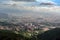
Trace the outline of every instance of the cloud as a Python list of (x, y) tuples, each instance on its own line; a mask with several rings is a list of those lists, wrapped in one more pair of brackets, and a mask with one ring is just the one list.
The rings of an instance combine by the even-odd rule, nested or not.
[(38, 2), (48, 2), (53, 0), (35, 0)]
[(4, 13), (14, 16), (21, 17), (25, 16), (23, 17), (30, 17), (28, 16), (33, 17), (39, 17), (37, 18), (41, 17), (45, 19), (45, 17), (48, 21), (51, 20), (49, 21), (53, 20), (53, 21), (57, 19), (57, 20), (60, 19), (60, 7), (58, 6), (49, 7), (45, 6), (46, 7), (38, 6), (40, 7), (35, 6), (37, 7), (33, 6), (34, 7), (28, 6), (30, 7), (26, 6), (12, 6), (4, 5), (0, 5), (0, 13)]
[(28, 14), (32, 15), (36, 15), (40, 16), (41, 15), (46, 16), (47, 15), (48, 17), (48, 14), (60, 15), (60, 7), (59, 6), (47, 7), (48, 6), (44, 7), (36, 7), (32, 6), (34, 7), (22, 6), (11, 6), (5, 5), (1, 6), (0, 4), (0, 12), (11, 13), (16, 13), (17, 15), (17, 13), (21, 15), (21, 14), (26, 15), (26, 14), (30, 15)]
[(14, 4), (15, 2), (11, 0), (0, 0), (0, 4)]
[(50, 3), (57, 4), (52, 0), (36, 0), (37, 2), (42, 3)]
[[(17, 5), (24, 5), (24, 6), (38, 6), (39, 5), (40, 6), (40, 3), (44, 3), (45, 6), (47, 3), (49, 6), (50, 4), (56, 5), (56, 3), (51, 0), (2, 0), (0, 1), (0, 5), (2, 3), (2, 4), (11, 4), (12, 5), (12, 4), (17, 4)], [(43, 4), (42, 5), (43, 5)]]
[(30, 2), (34, 2), (36, 0), (11, 0), (14, 1), (23, 1)]
[(39, 4), (42, 5), (51, 5), (49, 6), (54, 5), (56, 4), (54, 3), (49, 3), (51, 2), (46, 3), (42, 2), (42, 3)]
[(9, 1), (5, 0), (1, 0), (0, 3), (1, 4), (7, 4), (11, 5), (15, 4), (19, 6), (19, 5), (22, 6), (20, 5), (26, 6), (30, 6), (35, 5), (33, 6), (38, 5), (36, 2), (32, 2), (35, 0), (7, 0)]

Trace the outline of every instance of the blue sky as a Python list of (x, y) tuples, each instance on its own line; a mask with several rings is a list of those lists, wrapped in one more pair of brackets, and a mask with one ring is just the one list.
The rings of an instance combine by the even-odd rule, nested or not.
[(55, 1), (53, 2), (60, 3), (60, 0), (52, 0)]
[(59, 5), (60, 5), (60, 0), (52, 0)]

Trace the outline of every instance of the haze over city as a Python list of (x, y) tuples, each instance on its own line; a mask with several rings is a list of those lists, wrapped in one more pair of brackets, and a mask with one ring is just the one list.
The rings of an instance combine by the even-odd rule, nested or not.
[[(0, 15), (2, 13), (10, 15), (8, 16), (10, 17), (15, 16), (19, 18), (22, 17), (29, 17), (34, 18), (32, 17), (37, 18), (43, 18), (48, 21), (52, 21), (55, 22), (55, 20), (60, 20), (59, 18), (60, 16), (60, 10), (59, 12), (60, 8), (60, 5), (59, 7), (60, 3), (59, 4), (60, 1), (59, 0), (55, 1), (57, 0), (0, 0)], [(60, 21), (56, 21), (59, 22), (60, 22)]]
[(0, 40), (60, 40), (60, 0), (0, 0)]

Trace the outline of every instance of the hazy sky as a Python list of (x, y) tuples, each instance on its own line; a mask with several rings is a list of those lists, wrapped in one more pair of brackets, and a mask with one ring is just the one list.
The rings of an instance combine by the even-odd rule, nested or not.
[[(0, 0), (0, 4), (2, 4), (3, 6), (0, 5), (0, 12), (7, 12), (7, 13), (20, 13), (24, 15), (27, 15), (25, 13), (31, 14), (32, 15), (33, 14), (34, 15), (35, 12), (37, 14), (37, 13), (48, 13), (48, 14), (52, 14), (53, 13), (54, 14), (54, 13), (57, 14), (58, 13), (59, 14), (60, 13), (60, 6), (56, 6), (56, 5), (60, 5), (60, 0)], [(44, 6), (42, 8), (41, 6), (40, 3), (44, 2), (43, 3), (48, 3), (48, 5), (50, 5), (49, 7), (46, 4), (44, 4)], [(15, 6), (14, 5), (13, 6), (12, 5), (8, 7), (8, 5), (3, 5), (3, 4), (16, 4)], [(51, 5), (49, 3), (55, 4), (54, 6)], [(33, 8), (31, 7), (31, 5), (33, 5)], [(21, 7), (21, 5), (24, 5)], [(36, 6), (35, 8), (34, 6)], [(28, 6), (30, 6), (28, 7)], [(42, 4), (43, 5), (43, 4)], [(19, 5), (20, 5), (20, 6)], [(39, 6), (38, 6), (39, 5)], [(46, 5), (46, 6), (45, 6)], [(26, 6), (26, 7), (25, 6)], [(47, 10), (48, 10), (48, 11)]]
[[(57, 20), (55, 19), (59, 19), (60, 21), (60, 0), (0, 0), (0, 13), (5, 13), (10, 14), (14, 16), (29, 16), (34, 17), (32, 16), (37, 17), (41, 17), (45, 18), (45, 17), (51, 20), (52, 19)], [(40, 3), (44, 3), (45, 4), (41, 4), (45, 6), (41, 6)], [(52, 4), (50, 3), (55, 4), (53, 6), (49, 4)], [(11, 5), (12, 4), (17, 4), (15, 5)], [(9, 5), (5, 5), (5, 4), (9, 4)], [(49, 6), (47, 6), (48, 3)], [(2, 4), (2, 5), (1, 6), (1, 4)], [(32, 6), (33, 6), (33, 7), (32, 8)]]
[[(48, 3), (47, 2), (53, 3), (57, 5), (60, 5), (60, 0), (0, 0), (0, 3), (4, 3), (8, 4), (6, 3), (10, 4), (11, 2), (11, 4), (16, 2), (25, 2), (26, 5), (27, 4), (29, 3), (30, 5), (31, 3), (32, 2), (36, 2), (31, 4), (34, 4), (35, 5), (36, 5), (42, 2)], [(27, 2), (28, 2), (28, 3), (27, 3)], [(23, 4), (24, 4), (24, 3), (23, 3)]]

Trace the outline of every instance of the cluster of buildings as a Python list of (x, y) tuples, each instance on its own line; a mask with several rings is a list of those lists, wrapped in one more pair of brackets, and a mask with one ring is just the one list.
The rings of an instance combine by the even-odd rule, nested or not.
[(56, 28), (57, 27), (47, 26), (40, 23), (20, 23), (16, 25), (14, 25), (10, 26), (12, 25), (6, 26), (0, 26), (0, 29), (7, 30), (20, 31), (28, 31), (41, 30), (46, 31), (52, 29)]

